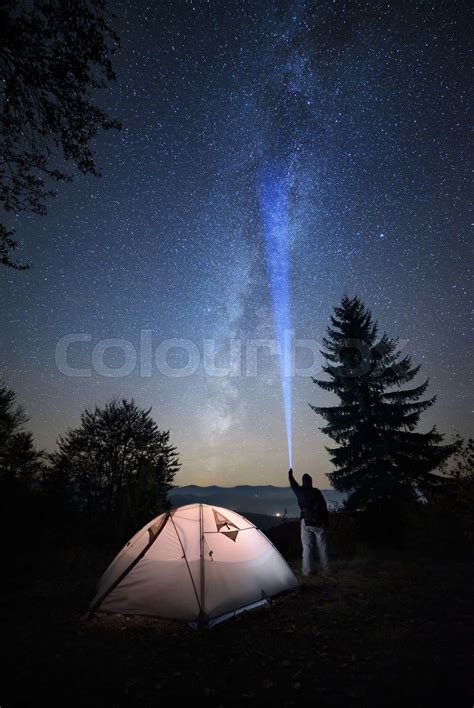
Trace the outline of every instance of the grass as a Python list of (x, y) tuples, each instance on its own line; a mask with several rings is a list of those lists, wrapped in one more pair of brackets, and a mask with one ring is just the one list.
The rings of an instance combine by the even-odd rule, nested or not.
[(1, 597), (3, 636), (7, 649), (0, 700), (1, 706), (52, 705), (153, 706), (204, 700), (207, 706), (267, 705), (368, 706), (472, 706), (469, 690), (469, 661), (472, 575), (468, 564), (460, 561), (429, 561), (403, 557), (357, 558), (333, 562), (330, 576), (317, 575), (303, 581), (299, 591), (273, 602), (272, 606), (246, 613), (209, 631), (197, 632), (177, 622), (118, 616), (97, 615), (87, 621), (82, 616), (93, 593), (95, 582), (108, 562), (110, 551), (45, 542), (36, 543), (34, 537), (29, 544), (21, 544), (6, 564)]

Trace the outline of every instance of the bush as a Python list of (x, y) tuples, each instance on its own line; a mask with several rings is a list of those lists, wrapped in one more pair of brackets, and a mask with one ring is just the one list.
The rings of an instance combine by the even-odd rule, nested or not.
[(454, 559), (473, 558), (474, 523), (472, 511), (474, 504), (474, 477), (469, 479), (458, 480), (447, 494), (441, 498), (431, 500), (420, 507), (409, 519), (410, 542), (415, 550), (425, 555), (435, 558)]

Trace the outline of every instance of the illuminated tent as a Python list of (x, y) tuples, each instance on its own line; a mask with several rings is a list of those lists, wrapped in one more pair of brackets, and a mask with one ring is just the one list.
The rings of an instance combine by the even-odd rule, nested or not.
[(91, 611), (144, 615), (184, 620), (196, 627), (211, 626), (237, 613), (267, 603), (271, 597), (295, 588), (298, 582), (286, 562), (264, 534), (242, 516), (227, 509), (201, 504), (190, 504), (161, 515), (149, 523), (132, 538), (111, 563), (100, 580), (96, 595), (91, 605)]

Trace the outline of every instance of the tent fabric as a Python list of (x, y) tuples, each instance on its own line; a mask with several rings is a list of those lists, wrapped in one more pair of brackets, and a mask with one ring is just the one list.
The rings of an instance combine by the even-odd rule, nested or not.
[(267, 537), (245, 518), (233, 511), (203, 504), (191, 504), (161, 515), (146, 525), (129, 541), (112, 562), (100, 580), (90, 610), (127, 614), (137, 614), (183, 620), (197, 626), (210, 626), (241, 611), (268, 602), (269, 598), (296, 588), (298, 584), (296, 578), (286, 562)]

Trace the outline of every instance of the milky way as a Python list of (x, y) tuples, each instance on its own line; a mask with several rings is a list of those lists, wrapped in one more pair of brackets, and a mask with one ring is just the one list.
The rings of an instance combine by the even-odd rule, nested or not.
[[(277, 359), (271, 345), (274, 330), (258, 189), (258, 171), (269, 162), (282, 165), (288, 185), (292, 318), (296, 339), (321, 341), (331, 310), (343, 293), (360, 295), (390, 336), (397, 336), (431, 381), (430, 392), (439, 398), (424, 418), (424, 428), (436, 422), (443, 433), (469, 433), (469, 358), (468, 123), (467, 17), (464, 3), (294, 2), (141, 2), (112, 2), (122, 46), (114, 60), (118, 80), (97, 99), (124, 124), (121, 133), (102, 135), (95, 146), (101, 179), (76, 176), (73, 184), (63, 185), (46, 218), (19, 215), (15, 221), (23, 255), (33, 266), (27, 273), (1, 272), (1, 359), (6, 380), (28, 412), (37, 444), (52, 450), (58, 435), (77, 423), (82, 410), (115, 396), (132, 397), (149, 408), (160, 426), (169, 430), (184, 463), (177, 483), (286, 483), (287, 452)], [(318, 484), (328, 486), (324, 473), (330, 470), (318, 419), (307, 405), (331, 402), (305, 375), (294, 377), (294, 470), (312, 472)], [(125, 338), (140, 359), (127, 377), (103, 376), (91, 366), (92, 350), (101, 340)], [(169, 338), (187, 340), (188, 354), (198, 357), (196, 372), (188, 376), (166, 376), (147, 355)], [(85, 333), (89, 340), (70, 347), (69, 364), (92, 369), (90, 377), (70, 377), (59, 371), (54, 358), (59, 338), (70, 333)], [(168, 364), (178, 370), (187, 363), (183, 348), (168, 351)], [(123, 351), (108, 349), (105, 362), (112, 368), (123, 365)], [(308, 348), (297, 351), (297, 365), (309, 371), (312, 363)], [(258, 339), (271, 344), (257, 351), (257, 371), (252, 367)]]

